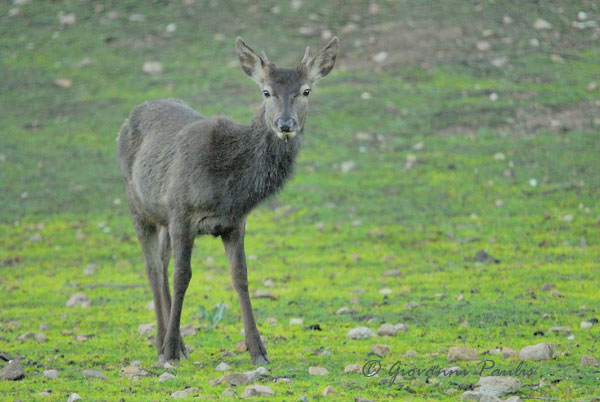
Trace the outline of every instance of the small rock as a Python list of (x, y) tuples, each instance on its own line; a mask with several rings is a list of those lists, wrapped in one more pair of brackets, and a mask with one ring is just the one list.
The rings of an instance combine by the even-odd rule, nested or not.
[(356, 163), (353, 161), (346, 161), (341, 163), (340, 168), (342, 173), (347, 173), (355, 169), (356, 167)]
[(80, 292), (78, 292), (70, 298), (69, 299), (66, 303), (66, 307), (71, 307), (78, 306), (78, 305), (84, 308), (88, 308), (91, 304), (91, 300), (84, 294)]
[(402, 275), (401, 271), (398, 269), (390, 269), (392, 270), (388, 270), (382, 275), (385, 277), (401, 277)]
[(164, 69), (164, 67), (162, 63), (158, 61), (148, 61), (143, 64), (143, 68), (142, 69), (144, 73), (152, 75), (157, 75), (163, 73)]
[(351, 312), (350, 308), (349, 308), (345, 306), (337, 310), (336, 313), (337, 315), (350, 314)]
[(230, 396), (234, 396), (234, 390), (232, 388), (228, 388), (220, 394), (222, 395), (220, 396), (224, 396), (226, 397)]
[(16, 359), (15, 360), (11, 360), (7, 366), (0, 370), (0, 379), (14, 381), (21, 380), (25, 377), (25, 373), (22, 366), (21, 362)]
[(541, 18), (537, 18), (533, 25), (536, 30), (547, 30), (552, 29), (552, 24), (551, 24), (547, 21)]
[(277, 379), (276, 383), (286, 384), (290, 384), (291, 382), (292, 381), (288, 378), (282, 377)]
[(476, 46), (479, 51), (487, 51), (491, 49), (491, 45), (488, 41), (482, 40), (476, 42)]
[(187, 388), (183, 390), (176, 391), (171, 394), (171, 397), (176, 399), (179, 398), (186, 398), (190, 396), (192, 394), (196, 392), (201, 391), (199, 388), (191, 387), (192, 388)]
[(247, 374), (241, 373), (230, 373), (220, 378), (216, 383), (219, 384), (223, 382), (225, 382), (230, 385), (233, 386), (240, 386), (249, 383)]
[(406, 351), (402, 356), (407, 357), (417, 357), (418, 355), (418, 353), (414, 350), (410, 349)]
[(239, 341), (237, 345), (236, 346), (236, 350), (239, 352), (246, 352), (248, 350), (246, 345), (245, 342), (246, 341)]
[(164, 382), (175, 378), (175, 374), (174, 376), (173, 374), (168, 372), (163, 372), (159, 377), (159, 382)]
[(394, 328), (398, 331), (406, 332), (409, 329), (407, 324), (403, 323), (398, 323), (394, 325)]
[(144, 324), (140, 324), (138, 327), (138, 333), (142, 335), (146, 335), (151, 334), (154, 330), (155, 323), (146, 323)]
[(450, 348), (448, 354), (448, 361), (471, 361), (478, 360), (478, 354), (477, 350), (473, 348), (459, 347), (454, 346)]
[(463, 373), (463, 369), (459, 366), (453, 366), (451, 367), (442, 369), (439, 374), (439, 377), (447, 377), (456, 376), (458, 372), (459, 373)]
[(518, 396), (513, 396), (509, 398), (504, 400), (504, 402), (523, 402), (521, 398)]
[(332, 395), (336, 393), (334, 388), (333, 387), (329, 385), (323, 390), (322, 395), (325, 396)]
[(275, 394), (274, 392), (270, 387), (262, 385), (251, 385), (246, 387), (242, 395), (242, 398), (245, 398), (257, 396), (272, 396)]
[(348, 374), (349, 373), (355, 373), (362, 374), (362, 366), (358, 364), (349, 364), (351, 365), (347, 365), (344, 369), (344, 373)]
[(302, 326), (304, 324), (304, 320), (301, 318), (290, 318), (289, 323), (289, 325), (297, 325)]
[(312, 366), (310, 367), (309, 368), (309, 374), (312, 375), (318, 375), (323, 376), (328, 374), (329, 373), (327, 369), (323, 367), (316, 366)]
[(600, 363), (597, 360), (597, 359), (591, 356), (586, 355), (582, 355), (580, 362), (580, 365), (583, 366), (591, 366), (600, 367)]
[(54, 379), (58, 378), (59, 375), (57, 370), (53, 369), (49, 369), (51, 370), (44, 370), (43, 373), (43, 377), (49, 379)]
[(93, 378), (105, 380), (108, 380), (108, 377), (101, 372), (100, 371), (92, 370), (84, 370), (83, 373), (83, 377), (86, 378)]
[(58, 18), (60, 26), (74, 25), (76, 22), (76, 18), (75, 14), (71, 13), (65, 13), (61, 11), (58, 14)]
[(87, 264), (83, 271), (83, 275), (88, 276), (92, 276), (97, 272), (98, 266), (97, 264)]
[(420, 304), (419, 303), (415, 301), (411, 301), (411, 302), (406, 303), (404, 307), (406, 308), (404, 309), (410, 310), (414, 309), (420, 306)]
[(367, 327), (360, 327), (352, 329), (347, 333), (346, 338), (357, 339), (364, 339), (372, 337), (376, 336), (375, 335), (371, 329)]
[(145, 370), (144, 370), (139, 367), (134, 365), (130, 365), (123, 368), (119, 370), (119, 375), (127, 377), (131, 379), (135, 379), (143, 377), (148, 376), (151, 374)]
[(269, 374), (267, 369), (263, 367), (259, 367), (255, 370), (247, 372), (244, 374), (247, 378), (247, 383), (253, 383), (257, 381), (262, 376), (266, 376)]
[(180, 333), (182, 337), (192, 336), (196, 335), (197, 331), (195, 327), (193, 325), (189, 324), (180, 327)]
[(388, 53), (384, 51), (378, 53), (374, 56), (373, 57), (373, 61), (377, 63), (383, 63), (388, 57)]
[(129, 21), (132, 22), (144, 22), (145, 20), (145, 16), (141, 14), (131, 14), (128, 18)]
[(391, 347), (388, 345), (381, 344), (371, 345), (371, 352), (374, 353), (379, 356), (382, 357), (386, 356), (391, 350)]
[(572, 331), (570, 327), (560, 326), (556, 326), (548, 329), (548, 332), (553, 333), (559, 333), (563, 335), (569, 335)]
[(84, 58), (77, 62), (71, 65), (74, 68), (81, 68), (86, 67), (92, 64), (93, 62), (93, 60), (89, 57), (84, 57)]
[(269, 299), (274, 301), (279, 299), (278, 298), (278, 297), (270, 291), (266, 290), (258, 290), (254, 293), (253, 298), (256, 299)]
[(385, 295), (389, 295), (393, 293), (392, 289), (388, 288), (383, 288), (378, 291), (379, 294)]
[(367, 398), (357, 397), (358, 398), (354, 398), (354, 402), (375, 402), (372, 400)]
[(76, 393), (73, 393), (68, 397), (67, 402), (73, 402), (78, 401), (83, 399)]
[(481, 377), (476, 385), (480, 387), (478, 390), (479, 392), (492, 394), (496, 396), (503, 396), (508, 394), (517, 392), (521, 388), (521, 383), (519, 379), (514, 377), (502, 376), (489, 376), (485, 377)]
[(59, 88), (70, 88), (72, 85), (73, 84), (72, 80), (63, 78), (58, 78), (53, 81), (53, 83), (54, 85)]
[(597, 82), (593, 81), (594, 82), (590, 82), (587, 86), (586, 89), (588, 92), (592, 92), (597, 90), (598, 89), (598, 85)]
[(582, 321), (580, 324), (581, 329), (589, 329), (594, 325), (591, 322), (587, 321)]
[(231, 369), (229, 365), (227, 363), (223, 362), (222, 362), (216, 366), (215, 370), (218, 371), (227, 371)]
[(398, 330), (392, 325), (387, 323), (385, 323), (381, 325), (377, 331), (377, 335), (382, 336), (396, 336)]
[(545, 360), (552, 359), (554, 352), (554, 345), (549, 343), (542, 343), (525, 347), (520, 351), (519, 356), (520, 360)]
[(47, 396), (51, 396), (51, 393), (46, 391), (41, 391), (43, 392), (38, 393), (38, 396), (42, 396), (43, 397)]
[(503, 347), (502, 350), (502, 357), (505, 358), (509, 358), (514, 357), (518, 355), (518, 351), (509, 347)]

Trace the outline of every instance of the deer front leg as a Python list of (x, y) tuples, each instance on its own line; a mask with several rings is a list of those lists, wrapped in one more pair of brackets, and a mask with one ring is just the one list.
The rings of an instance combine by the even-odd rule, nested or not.
[(174, 224), (169, 226), (169, 234), (171, 238), (171, 247), (173, 251), (174, 261), (173, 284), (173, 295), (165, 339), (163, 344), (164, 358), (167, 362), (172, 361), (178, 361), (180, 357), (180, 352), (183, 353), (183, 343), (181, 342), (180, 327), (181, 314), (184, 297), (192, 275), (191, 266), (191, 257), (194, 238), (190, 231), (188, 226)]
[(253, 314), (248, 288), (247, 272), (244, 249), (244, 243), (245, 221), (239, 227), (221, 237), (223, 241), (226, 253), (230, 266), (230, 270), (234, 287), (236, 290), (241, 306), (245, 332), (245, 342), (251, 356), (252, 362), (257, 365), (262, 365), (270, 363), (267, 354), (266, 349), (262, 343)]

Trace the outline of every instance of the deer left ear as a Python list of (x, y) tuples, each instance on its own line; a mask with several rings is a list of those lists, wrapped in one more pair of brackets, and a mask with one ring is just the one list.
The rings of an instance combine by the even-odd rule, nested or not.
[(237, 37), (235, 44), (241, 66), (244, 72), (261, 86), (264, 83), (266, 75), (265, 70), (268, 62), (255, 53), (253, 49), (248, 46), (242, 39), (241, 37)]
[[(339, 39), (335, 36), (323, 49), (307, 62), (303, 61), (308, 69), (308, 79), (313, 82), (317, 81), (327, 75), (334, 67), (339, 48)], [(305, 54), (305, 58), (307, 58), (308, 54)]]

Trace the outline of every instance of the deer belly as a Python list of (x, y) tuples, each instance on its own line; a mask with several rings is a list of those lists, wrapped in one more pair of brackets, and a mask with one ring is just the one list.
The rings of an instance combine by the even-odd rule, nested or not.
[(234, 222), (227, 218), (219, 216), (211, 216), (207, 217), (203, 217), (197, 221), (196, 227), (196, 231), (197, 235), (208, 234), (212, 235), (216, 237), (231, 232), (236, 226)]

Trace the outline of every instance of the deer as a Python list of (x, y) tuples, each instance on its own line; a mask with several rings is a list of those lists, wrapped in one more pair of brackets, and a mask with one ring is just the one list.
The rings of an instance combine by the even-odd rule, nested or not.
[[(254, 365), (262, 365), (270, 363), (255, 320), (250, 299), (244, 241), (247, 217), (253, 209), (280, 190), (292, 175), (301, 144), (308, 111), (308, 98), (316, 82), (330, 73), (334, 66), (340, 42), (336, 36), (320, 51), (311, 58), (307, 46), (302, 61), (294, 68), (281, 68), (269, 61), (265, 53), (258, 54), (238, 36), (235, 45), (242, 71), (260, 86), (262, 102), (250, 125), (241, 125), (226, 117), (205, 117), (180, 100), (170, 99), (150, 101), (135, 107), (123, 125), (118, 136), (118, 162), (124, 181), (131, 219), (144, 256), (146, 275), (152, 292), (157, 325), (156, 346), (159, 362), (179, 363), (181, 357), (188, 357), (180, 332), (180, 324), (184, 297), (192, 276), (191, 258), (195, 237), (209, 234), (221, 238), (229, 266), (231, 278), (241, 306), (245, 344)], [(173, 258), (173, 293), (171, 298), (168, 271), (171, 254)]]

